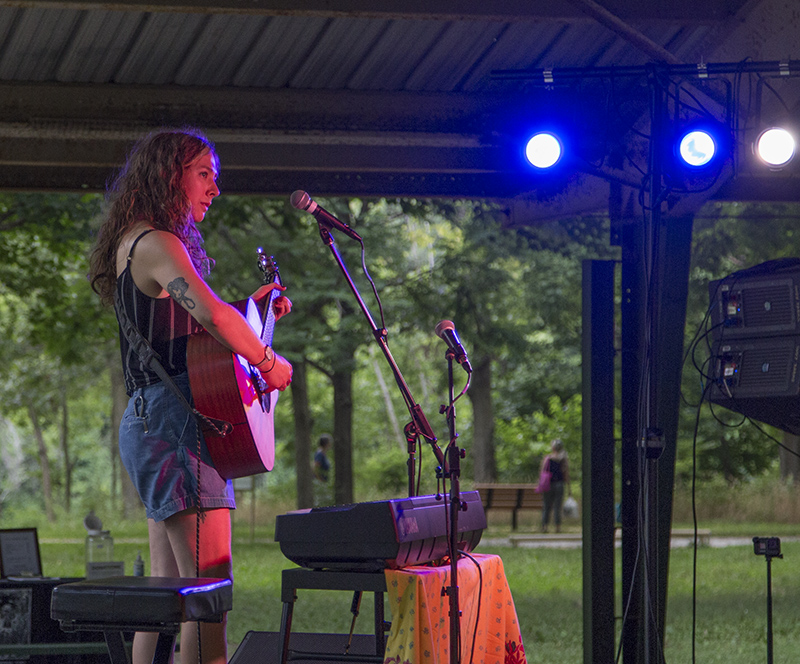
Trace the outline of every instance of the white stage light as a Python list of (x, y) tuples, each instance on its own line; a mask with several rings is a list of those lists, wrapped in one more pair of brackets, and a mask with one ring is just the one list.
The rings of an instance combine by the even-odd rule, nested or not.
[(559, 162), (563, 153), (563, 147), (558, 137), (549, 132), (539, 132), (531, 137), (526, 144), (525, 153), (526, 158), (530, 164), (537, 168), (544, 169), (550, 168)]
[(761, 133), (756, 142), (755, 149), (756, 155), (769, 166), (778, 168), (784, 166), (793, 158), (795, 151), (795, 140), (791, 133), (785, 129), (776, 127), (768, 129)]

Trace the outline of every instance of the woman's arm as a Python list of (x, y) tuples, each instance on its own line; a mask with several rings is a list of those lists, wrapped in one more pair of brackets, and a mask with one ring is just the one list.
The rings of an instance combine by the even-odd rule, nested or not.
[(157, 231), (143, 237), (138, 246), (131, 269), (137, 284), (142, 290), (155, 297), (155, 292), (166, 293), (191, 314), (193, 318), (221, 343), (260, 369), (269, 388), (283, 390), (291, 383), (292, 367), (288, 361), (276, 354), (274, 363), (271, 351), (266, 351), (263, 342), (239, 311), (219, 298), (197, 272), (182, 242), (172, 233)]

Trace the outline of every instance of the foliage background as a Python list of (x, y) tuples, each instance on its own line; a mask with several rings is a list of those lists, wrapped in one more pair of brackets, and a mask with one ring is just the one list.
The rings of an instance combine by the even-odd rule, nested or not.
[[(441, 439), (446, 440), (446, 424), (437, 411), (447, 396), (444, 344), (431, 332), (438, 319), (453, 319), (471, 355), (491, 358), (495, 473), (498, 481), (532, 481), (551, 438), (562, 437), (571, 456), (573, 473), (580, 470), (580, 263), (587, 258), (615, 259), (604, 215), (565, 219), (536, 227), (506, 228), (502, 212), (486, 204), (380, 200), (331, 201), (329, 207), (355, 225), (367, 240), (365, 261), (380, 293), (391, 350), (407, 382)], [(87, 258), (99, 221), (103, 201), (95, 195), (3, 194), (0, 198), (0, 351), (0, 509), (38, 502), (52, 517), (55, 504), (81, 512), (91, 507), (113, 513), (121, 507), (119, 469), (112, 443), (109, 369), (117, 363), (116, 326), (111, 313), (101, 309), (85, 280)], [(255, 247), (263, 244), (277, 259), (296, 309), (276, 330), (276, 343), (294, 362), (304, 357), (312, 361), (309, 383), (314, 434), (332, 430), (332, 389), (322, 370), (344, 336), (357, 342), (354, 402), (354, 469), (357, 500), (397, 494), (405, 485), (405, 444), (401, 429), (408, 415), (383, 358), (377, 356), (361, 313), (344, 316), (333, 303), (352, 298), (327, 249), (317, 236), (315, 221), (280, 200), (222, 196), (204, 223), (207, 249), (217, 260), (211, 283), (229, 301), (246, 297), (256, 287)], [(734, 483), (778, 475), (780, 463), (774, 442), (735, 414), (698, 406), (703, 389), (704, 327), (709, 281), (770, 259), (796, 255), (797, 206), (711, 202), (696, 216), (687, 319), (687, 359), (677, 467), (678, 482), (688, 483), (694, 475)], [(282, 395), (277, 415), (278, 464), (268, 481), (278, 495), (291, 496), (294, 463), (290, 391)], [(379, 309), (361, 269), (357, 245), (347, 242), (340, 248), (360, 291), (375, 317)], [(473, 424), (471, 401), (463, 399), (458, 403), (459, 444), (470, 451)], [(435, 490), (431, 454), (420, 450), (427, 490)], [(469, 454), (463, 472), (468, 482), (473, 472)], [(702, 408), (696, 441), (693, 427), (698, 407)], [(42, 490), (51, 484), (51, 498)]]

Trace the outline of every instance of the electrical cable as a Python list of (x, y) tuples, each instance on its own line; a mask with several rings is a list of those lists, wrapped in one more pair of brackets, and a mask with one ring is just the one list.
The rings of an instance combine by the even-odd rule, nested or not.
[(697, 458), (697, 443), (699, 432), (699, 426), (702, 410), (702, 403), (706, 396), (708, 387), (704, 391), (700, 402), (697, 407), (692, 442), (692, 468), (691, 491), (691, 502), (693, 525), (693, 546), (692, 569), (692, 617), (691, 642), (692, 664), (695, 664), (696, 660), (697, 584), (698, 527), (696, 500)]
[(474, 563), (478, 572), (478, 595), (476, 607), (476, 611), (475, 624), (472, 631), (472, 641), (469, 660), (470, 664), (473, 664), (478, 627), (480, 623), (480, 613), (483, 590), (483, 579), (482, 570), (477, 560), (470, 554), (464, 551), (459, 552)]
[[(652, 363), (652, 318), (654, 290), (652, 281), (655, 279), (654, 262), (658, 249), (655, 245), (652, 220), (644, 201), (644, 186), (640, 192), (640, 199), (642, 204), (644, 232), (641, 237), (640, 254), (643, 258), (637, 269), (641, 270), (640, 281), (644, 286), (643, 299), (645, 303), (644, 342), (638, 384), (639, 394), (637, 398), (638, 408), (636, 419), (637, 443), (637, 483), (636, 512), (637, 532), (636, 549), (629, 587), (622, 618), (622, 626), (616, 659), (620, 658), (629, 616), (639, 577), (637, 571), (642, 560), (642, 580), (646, 579), (650, 571), (649, 558), (650, 549), (645, 528), (648, 499), (647, 467), (644, 450), (639, 443), (644, 437), (644, 425), (648, 420), (650, 414), (649, 393), (651, 385), (649, 379)], [(663, 649), (657, 623), (657, 619), (653, 612), (653, 598), (647, 593), (643, 593), (644, 616), (655, 624), (658, 641), (657, 647), (660, 659), (663, 659)], [(647, 583), (644, 587), (652, 590)]]

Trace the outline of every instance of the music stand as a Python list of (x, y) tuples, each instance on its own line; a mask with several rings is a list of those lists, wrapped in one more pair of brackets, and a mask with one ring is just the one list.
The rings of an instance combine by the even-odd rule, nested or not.
[(42, 577), (42, 568), (37, 528), (19, 528), (17, 529), (0, 529), (0, 578), (17, 577)]

